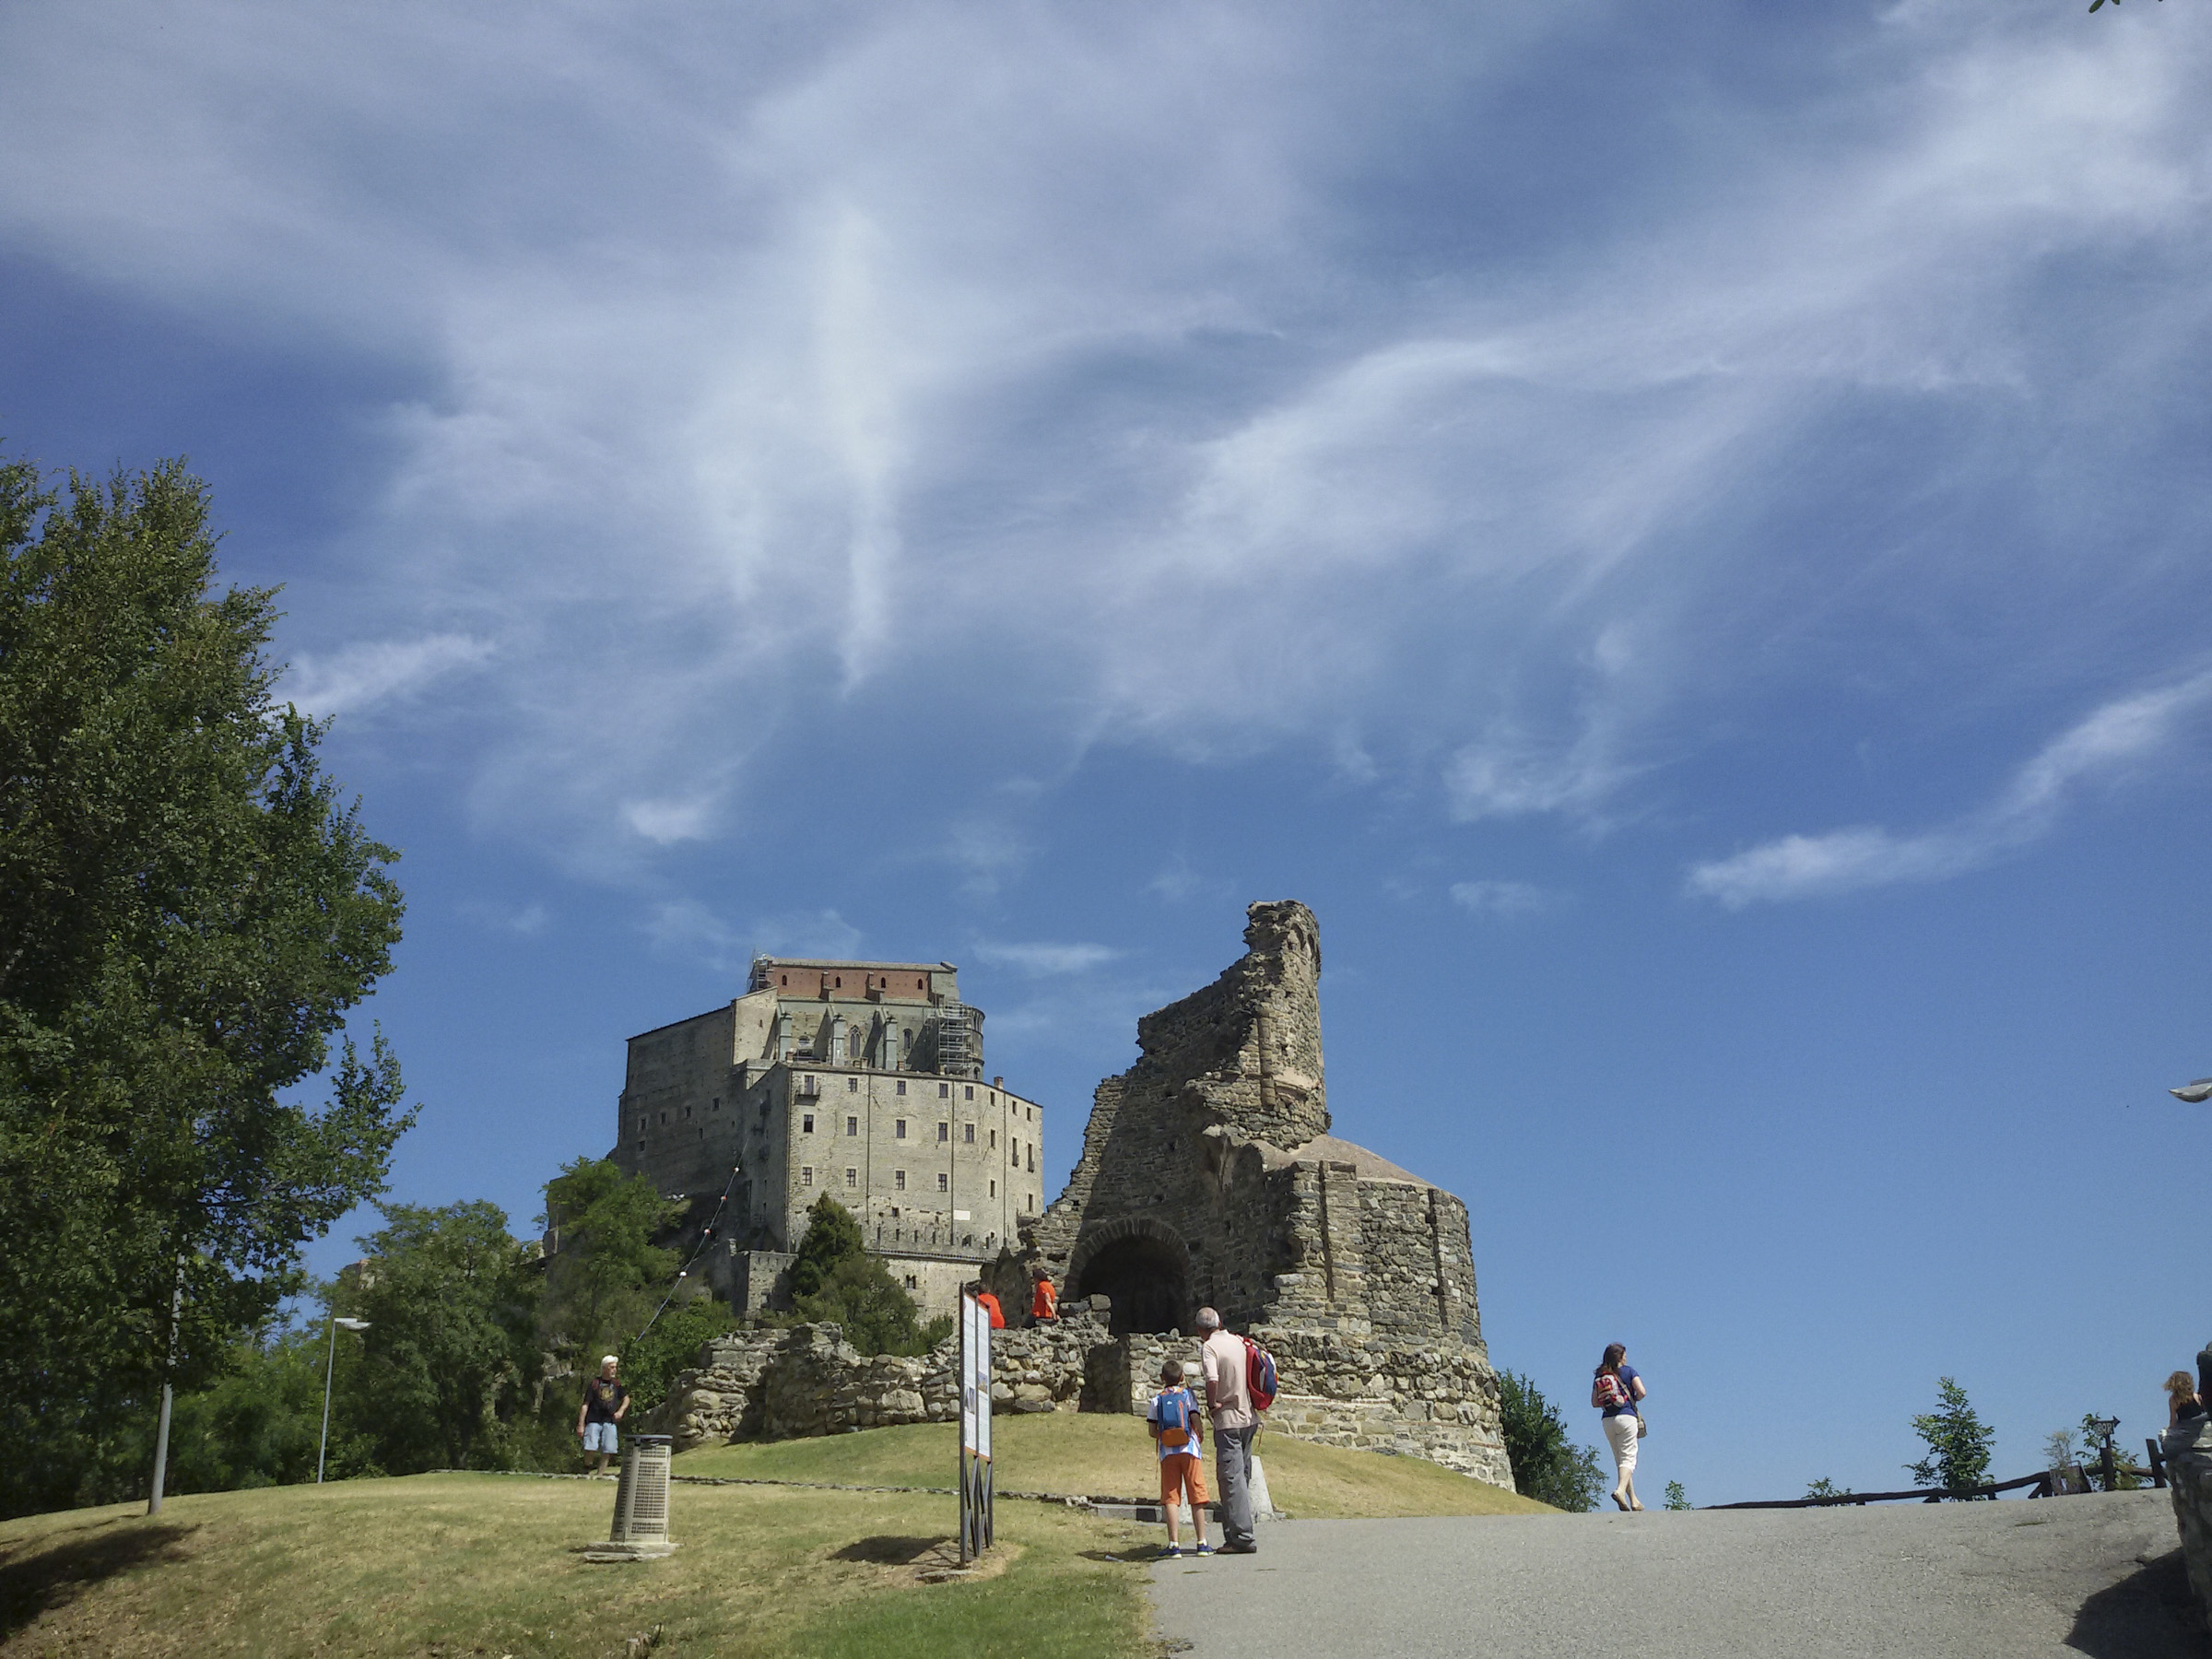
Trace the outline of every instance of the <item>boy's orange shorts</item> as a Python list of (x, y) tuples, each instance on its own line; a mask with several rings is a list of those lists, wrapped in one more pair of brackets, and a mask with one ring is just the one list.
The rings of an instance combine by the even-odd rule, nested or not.
[(1204, 1477), (1202, 1458), (1193, 1453), (1172, 1453), (1159, 1460), (1161, 1501), (1163, 1505), (1175, 1505), (1186, 1496), (1195, 1519), (1200, 1507), (1209, 1500)]

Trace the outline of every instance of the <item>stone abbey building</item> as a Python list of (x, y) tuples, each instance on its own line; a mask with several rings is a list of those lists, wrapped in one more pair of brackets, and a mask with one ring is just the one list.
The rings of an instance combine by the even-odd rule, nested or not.
[(754, 961), (747, 993), (727, 1006), (630, 1038), (613, 1159), (625, 1171), (647, 1174), (664, 1194), (689, 1197), (700, 1222), (735, 1174), (707, 1283), (743, 1314), (782, 1300), (782, 1281), (815, 1200), (829, 1193), (855, 1215), (868, 1241), (928, 1315), (954, 1311), (959, 1285), (1014, 1245), (1021, 1220), (1041, 1218), (1043, 1109), (982, 1075), (982, 1012), (961, 1002), (953, 965), (761, 958)]
[[(1287, 901), (1249, 906), (1245, 954), (1211, 984), (1139, 1021), (1137, 1063), (1098, 1085), (1079, 1161), (1065, 1191), (1040, 1214), (1029, 1156), (1041, 1113), (1031, 1103), (978, 1084), (974, 1110), (1022, 1144), (1015, 1163), (982, 1162), (959, 1176), (965, 1191), (1000, 1167), (1007, 1179), (994, 1227), (961, 1225), (957, 1246), (902, 1244), (915, 1168), (880, 1116), (870, 1120), (877, 1155), (911, 1172), (904, 1190), (862, 1173), (877, 1249), (906, 1265), (980, 1261), (1011, 1312), (1025, 1306), (1029, 1272), (1042, 1265), (1063, 1287), (1064, 1319), (994, 1342), (994, 1400), (1013, 1410), (1142, 1410), (1165, 1358), (1194, 1358), (1194, 1312), (1208, 1303), (1274, 1352), (1283, 1386), (1266, 1423), (1288, 1436), (1420, 1456), (1510, 1488), (1497, 1383), (1481, 1332), (1467, 1210), (1460, 1199), (1330, 1131), (1321, 1050), (1319, 925), (1305, 905)], [(852, 1157), (822, 1158), (791, 1119), (783, 1090), (818, 1079), (817, 1138), (831, 1104), (873, 1097), (878, 1114), (898, 1111), (898, 1096), (863, 1095), (902, 1079), (956, 1109), (941, 1117), (911, 1116), (930, 1149), (943, 1124), (965, 1155), (969, 1081), (949, 1072), (881, 1073), (850, 1064), (853, 1033), (865, 1014), (864, 1054), (896, 1022), (896, 1055), (924, 1045), (932, 1011), (959, 1006), (948, 967), (772, 962), (755, 972), (757, 1006), (735, 1045), (776, 1054), (741, 1115), (762, 1124), (754, 1186), (789, 1238), (808, 1188), (792, 1185), (792, 1168), (865, 1169)], [(734, 1435), (772, 1438), (953, 1418), (959, 1410), (952, 1345), (918, 1359), (861, 1358), (828, 1325), (739, 1333), (709, 1344), (654, 1418), (684, 1446)], [(674, 1028), (633, 1041), (627, 1124), (640, 1124), (635, 1155), (693, 1156), (683, 1138), (654, 1142), (694, 1123), (677, 1115), (655, 1124), (665, 1073), (690, 1064)], [(846, 1006), (856, 973), (864, 995), (883, 976), (883, 1002)], [(835, 1054), (843, 1041), (844, 1068), (800, 1053)], [(708, 1041), (729, 1049), (726, 1022)], [(935, 1239), (945, 1210), (922, 1222)]]

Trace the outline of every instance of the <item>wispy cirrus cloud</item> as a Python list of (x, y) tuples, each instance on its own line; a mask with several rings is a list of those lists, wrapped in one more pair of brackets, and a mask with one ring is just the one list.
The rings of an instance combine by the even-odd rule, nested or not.
[(1053, 977), (1087, 973), (1117, 959), (1123, 953), (1116, 948), (1091, 942), (1058, 943), (979, 940), (973, 945), (973, 953), (980, 961), (994, 966), (1007, 967), (1030, 977)]
[(1476, 915), (1505, 918), (1531, 916), (1554, 909), (1565, 902), (1565, 895), (1533, 884), (1516, 880), (1486, 878), (1453, 883), (1448, 890), (1454, 902)]
[(495, 654), (490, 641), (465, 634), (442, 633), (415, 639), (357, 642), (323, 656), (302, 655), (293, 661), (276, 693), (316, 717), (360, 713), (382, 705), (409, 701), (452, 676), (485, 668)]
[[(1775, 678), (1859, 672), (1898, 618), (2025, 594), (1999, 630), (1951, 629), (1948, 673), (2051, 660), (2133, 625), (2073, 571), (2074, 527), (2138, 500), (2139, 424), (2202, 380), (2203, 286), (2142, 275), (2201, 270), (2212, 253), (2212, 175), (2193, 117), (2212, 92), (2212, 34), (2194, 12), (2092, 32), (1988, 0), (1853, 15), (1791, 41), (1789, 94), (1733, 97), (1725, 65), (1691, 59), (1763, 26), (1674, 30), (1592, 5), (1368, 18), (1216, 2), (1177, 14), (1034, 11), (1018, 23), (959, 4), (811, 14), (803, 24), (700, 11), (663, 30), (589, 9), (318, 13), (242, 0), (180, 40), (148, 9), (17, 8), (0, 26), (0, 229), (21, 254), (232, 333), (378, 361), (406, 384), (380, 412), (385, 471), (322, 556), (346, 599), (293, 623), (312, 642), (431, 614), (466, 619), (411, 664), (335, 644), (301, 660), (300, 689), (331, 708), (426, 709), (406, 688), (467, 667), (496, 706), (464, 758), (481, 821), (653, 855), (737, 827), (695, 803), (747, 760), (880, 754), (888, 724), (925, 704), (958, 728), (928, 810), (978, 898), (1018, 877), (1025, 854), (962, 814), (1010, 750), (1127, 743), (1203, 760), (1290, 745), (1356, 759), (1359, 787), (1422, 782), (1453, 818), (1601, 818), (1710, 731), (1753, 719)], [(2098, 551), (2105, 569), (2177, 585), (2190, 502), (2171, 491), (2173, 523)], [(1850, 501), (1911, 500), (1973, 528), (1913, 543), (1818, 499), (1829, 479)], [(1641, 100), (1567, 100), (1597, 41), (1652, 60)], [(2029, 456), (2065, 449), (2032, 524), (1992, 510)], [(1537, 101), (1574, 138), (1556, 146), (1524, 131)]]
[(2177, 744), (2212, 700), (2212, 670), (2108, 702), (2056, 738), (2019, 769), (2002, 794), (1983, 808), (1937, 829), (1901, 835), (1879, 827), (1855, 827), (1817, 835), (1791, 835), (1693, 868), (1687, 878), (1688, 892), (1735, 910), (1755, 902), (1794, 900), (1906, 882), (1937, 880), (1979, 868), (2052, 832), (2070, 800), (2088, 787), (2119, 781)]

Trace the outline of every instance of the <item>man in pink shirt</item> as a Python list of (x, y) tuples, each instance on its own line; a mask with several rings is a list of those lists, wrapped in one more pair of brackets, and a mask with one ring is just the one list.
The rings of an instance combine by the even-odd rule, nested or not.
[(1224, 1329), (1218, 1312), (1209, 1306), (1197, 1311), (1196, 1323), (1201, 1340), (1201, 1366), (1215, 1431), (1215, 1451), (1219, 1495), (1218, 1508), (1225, 1539), (1221, 1553), (1256, 1553), (1250, 1481), (1251, 1446), (1257, 1422), (1246, 1381), (1246, 1357), (1242, 1339)]

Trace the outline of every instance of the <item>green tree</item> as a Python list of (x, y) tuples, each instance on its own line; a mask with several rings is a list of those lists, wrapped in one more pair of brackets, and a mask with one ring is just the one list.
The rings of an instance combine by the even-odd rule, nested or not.
[(587, 1375), (596, 1371), (600, 1353), (618, 1350), (643, 1325), (667, 1292), (679, 1265), (677, 1252), (654, 1243), (680, 1217), (682, 1206), (664, 1198), (648, 1176), (625, 1174), (612, 1160), (579, 1158), (546, 1185), (544, 1223), (553, 1230), (558, 1248), (547, 1260), (541, 1330), (549, 1348), (570, 1359), (570, 1370)]
[(1851, 1488), (1838, 1486), (1828, 1477), (1824, 1477), (1816, 1479), (1809, 1484), (1805, 1494), (1806, 1498), (1833, 1498), (1847, 1497), (1854, 1495)]
[[(620, 1374), (632, 1395), (631, 1419), (665, 1400), (677, 1372), (695, 1367), (701, 1346), (733, 1329), (735, 1323), (726, 1304), (702, 1297), (669, 1308), (651, 1328), (623, 1346)], [(569, 1400), (560, 1407), (572, 1426), (575, 1400)]]
[(1913, 1430), (1928, 1447), (1929, 1456), (1904, 1467), (1923, 1487), (1940, 1487), (1954, 1500), (1971, 1497), (1972, 1488), (1985, 1481), (1994, 1445), (1994, 1430), (1981, 1422), (1962, 1387), (1951, 1377), (1939, 1378), (1939, 1403), (1936, 1411), (1913, 1418)]
[[(346, 1015), (388, 970), (404, 905), (386, 868), (396, 854), (369, 836), (316, 760), (325, 727), (275, 701), (266, 647), (276, 615), (271, 590), (217, 592), (206, 490), (177, 463), (101, 484), (73, 476), (65, 500), (23, 463), (0, 463), (0, 1419), (13, 1453), (0, 1466), (0, 1512), (124, 1495), (105, 1443), (130, 1433), (167, 1372), (189, 1392), (222, 1372), (237, 1342), (299, 1286), (298, 1248), (383, 1184), (393, 1143), (406, 1125), (397, 1064), (379, 1035), (365, 1058), (346, 1042), (320, 1110), (297, 1087), (327, 1068)], [(172, 1332), (171, 1298), (182, 1288), (184, 1312)]]
[(527, 1248), (508, 1235), (506, 1214), (489, 1202), (475, 1201), (437, 1208), (395, 1205), (382, 1206), (386, 1228), (359, 1241), (368, 1254), (355, 1283), (336, 1291), (337, 1308), (371, 1322), (347, 1391), (348, 1423), (369, 1441), (375, 1463), (388, 1474), (405, 1474), (441, 1467), (505, 1467), (542, 1461), (547, 1448), (526, 1424), (535, 1365), (536, 1277)]
[(1664, 1508), (1670, 1511), (1688, 1511), (1695, 1508), (1688, 1498), (1685, 1488), (1679, 1480), (1671, 1480), (1666, 1483)]
[(826, 1194), (814, 1205), (793, 1266), (794, 1322), (838, 1324), (846, 1340), (864, 1354), (916, 1355), (926, 1351), (952, 1331), (952, 1321), (943, 1318), (921, 1324), (911, 1294), (897, 1283), (881, 1259), (866, 1253), (858, 1223), (843, 1206)]
[(809, 1209), (807, 1229), (801, 1241), (792, 1269), (792, 1288), (794, 1298), (818, 1295), (840, 1263), (865, 1254), (862, 1229), (850, 1211), (826, 1194)]
[(1521, 1494), (1571, 1512), (1584, 1512), (1594, 1509), (1606, 1483), (1594, 1448), (1572, 1445), (1564, 1420), (1528, 1377), (1508, 1371), (1499, 1372), (1502, 1430), (1514, 1483)]

